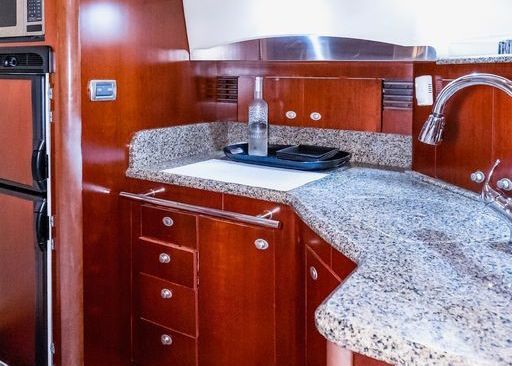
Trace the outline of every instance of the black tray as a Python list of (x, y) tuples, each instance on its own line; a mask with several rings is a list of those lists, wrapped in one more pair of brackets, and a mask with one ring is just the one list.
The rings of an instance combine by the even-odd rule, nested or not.
[(351, 155), (349, 152), (340, 151), (334, 156), (329, 159), (325, 160), (310, 162), (295, 161), (280, 159), (276, 156), (276, 151), (293, 146), (294, 145), (269, 145), (268, 150), (268, 156), (256, 156), (248, 155), (248, 143), (241, 143), (227, 146), (223, 149), (227, 158), (234, 161), (258, 165), (299, 170), (308, 171), (326, 170), (338, 167), (346, 164), (350, 161)]
[(327, 160), (332, 157), (336, 155), (339, 151), (339, 149), (330, 147), (315, 146), (311, 145), (304, 145), (294, 145), (277, 151), (276, 154), (277, 158), (287, 160), (291, 160), (305, 162), (315, 162), (323, 160)]

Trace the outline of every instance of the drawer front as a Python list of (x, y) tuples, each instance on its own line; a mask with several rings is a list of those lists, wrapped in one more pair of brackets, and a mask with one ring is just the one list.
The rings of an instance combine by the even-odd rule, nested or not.
[(134, 248), (135, 252), (134, 257), (136, 269), (136, 273), (141, 272), (155, 276), (171, 282), (192, 288), (195, 288), (195, 281), (196, 267), (195, 260), (196, 256), (195, 252), (181, 249), (171, 246), (157, 243), (142, 239), (139, 239), (136, 243)]
[(140, 317), (162, 325), (166, 327), (192, 336), (196, 336), (196, 292), (189, 288), (143, 274), (138, 274), (137, 283), (137, 289), (136, 308)]
[(192, 366), (196, 365), (196, 339), (186, 336), (163, 327), (158, 326), (140, 318), (135, 325), (134, 350), (134, 360), (136, 365), (141, 366)]
[(196, 248), (196, 216), (181, 213), (171, 210), (161, 209), (150, 206), (143, 205), (141, 208), (141, 236), (171, 243), (176, 245)]

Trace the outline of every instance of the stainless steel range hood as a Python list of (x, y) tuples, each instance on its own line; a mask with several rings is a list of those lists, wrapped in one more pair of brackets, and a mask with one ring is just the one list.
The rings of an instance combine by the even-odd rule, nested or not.
[(403, 61), (436, 60), (436, 52), (433, 47), (425, 46), (401, 46), (387, 43), (349, 38), (318, 36), (285, 36), (260, 39), (234, 43), (205, 49), (196, 49), (191, 51), (191, 60), (219, 60), (232, 61), (236, 60), (255, 61)]

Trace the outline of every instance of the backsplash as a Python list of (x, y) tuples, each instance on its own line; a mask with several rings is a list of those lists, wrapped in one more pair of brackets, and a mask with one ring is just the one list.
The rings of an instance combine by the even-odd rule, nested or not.
[[(162, 163), (179, 158), (220, 150), (226, 145), (240, 142), (247, 141), (247, 124), (239, 122), (206, 122), (202, 123), (158, 129), (140, 131), (135, 134), (130, 145), (130, 168), (139, 168)], [(410, 136), (378, 133), (314, 128), (306, 128), (271, 125), (269, 142), (276, 144), (305, 144), (335, 147), (353, 154), (352, 162), (410, 169), (412, 160), (412, 142)]]

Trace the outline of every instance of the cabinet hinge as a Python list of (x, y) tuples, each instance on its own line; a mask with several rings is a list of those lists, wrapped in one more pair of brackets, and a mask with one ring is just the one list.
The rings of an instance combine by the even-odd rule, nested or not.
[(53, 88), (49, 88), (48, 91), (48, 98), (51, 100), (53, 100)]
[(53, 111), (50, 111), (49, 114), (49, 122), (52, 123), (54, 122), (53, 113)]
[(55, 218), (53, 215), (49, 217), (50, 225), (52, 228), (55, 227)]

